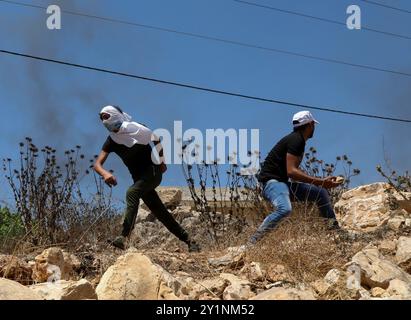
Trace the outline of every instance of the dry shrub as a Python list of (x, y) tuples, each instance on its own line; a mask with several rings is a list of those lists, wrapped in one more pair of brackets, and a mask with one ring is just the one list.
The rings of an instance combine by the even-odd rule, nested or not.
[(295, 283), (303, 282), (308, 283), (324, 277), (329, 270), (335, 268), (341, 268), (345, 263), (349, 262), (351, 257), (361, 249), (366, 243), (360, 240), (355, 242), (344, 237), (342, 237), (340, 231), (329, 230), (327, 221), (319, 216), (319, 213), (315, 205), (305, 204), (294, 204), (293, 214), (283, 220), (273, 231), (268, 234), (249, 251), (248, 258), (253, 261), (260, 262), (267, 270), (271, 265), (281, 264), (285, 267), (291, 281)]
[[(111, 191), (94, 171), (90, 171), (97, 155), (90, 160), (86, 170), (85, 155), (80, 153), (81, 145), (65, 151), (63, 158), (58, 157), (57, 149), (47, 146), (40, 150), (33, 143), (32, 138), (28, 137), (20, 145), (20, 161), (14, 161), (10, 158), (3, 159), (3, 169), (6, 179), (14, 197), (14, 212), (9, 212), (5, 209), (0, 210), (0, 251), (15, 254), (32, 252), (46, 247), (57, 246), (74, 251), (85, 243), (104, 243), (108, 237), (112, 237), (116, 233), (115, 228), (118, 217), (118, 210), (113, 204)], [(95, 190), (85, 193), (83, 181), (87, 177), (93, 179)]]

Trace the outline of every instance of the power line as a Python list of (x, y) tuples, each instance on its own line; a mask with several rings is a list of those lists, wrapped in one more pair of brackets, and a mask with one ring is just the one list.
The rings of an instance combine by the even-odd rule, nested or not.
[[(319, 21), (343, 26), (346, 28), (346, 23), (335, 20), (320, 17), (306, 14), (293, 11), (279, 8), (252, 2), (240, 0), (232, 0), (232, 1), (243, 4), (247, 5), (275, 11), (288, 14), (311, 19)], [(404, 39), (411, 40), (411, 36), (402, 35), (385, 31), (375, 29), (364, 26), (362, 26), (360, 30), (364, 30), (385, 35)]]
[[(398, 75), (402, 76), (411, 77), (411, 74), (409, 73), (383, 68), (360, 64), (334, 59), (305, 54), (297, 52), (274, 48), (261, 46), (237, 41), (193, 33), (180, 31), (166, 28), (126, 21), (103, 17), (69, 11), (65, 11), (61, 11), (71, 15), (87, 17), (101, 20), (144, 28), (191, 37), (206, 40), (214, 41), (243, 47), (284, 54), (324, 62), (348, 66), (364, 69), (376, 71)], [(0, 0), (0, 2), (4, 2), (24, 6), (45, 9), (45, 7), (7, 0)]]
[(373, 5), (382, 7), (390, 9), (397, 11), (398, 11), (411, 14), (411, 11), (404, 9), (388, 5), (380, 3), (375, 1), (369, 0), (360, 0), (362, 1)]
[(285, 105), (289, 106), (322, 111), (369, 118), (394, 121), (398, 122), (411, 123), (411, 119), (404, 119), (382, 116), (371, 114), (351, 112), (331, 108), (311, 106), (311, 105), (295, 103), (283, 100), (265, 98), (249, 95), (226, 91), (218, 89), (209, 88), (177, 82), (159, 79), (122, 72), (74, 63), (31, 55), (18, 52), (0, 49), (0, 53), (52, 63), (72, 67), (100, 72), (120, 76), (158, 83), (168, 85), (196, 90), (206, 92), (241, 98), (251, 100)]

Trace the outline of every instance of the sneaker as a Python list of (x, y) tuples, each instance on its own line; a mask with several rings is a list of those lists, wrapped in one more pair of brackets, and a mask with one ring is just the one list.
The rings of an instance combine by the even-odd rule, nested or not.
[(112, 241), (109, 240), (109, 243), (113, 246), (119, 249), (124, 250), (125, 250), (125, 237), (121, 236), (118, 236)]
[(186, 244), (188, 244), (188, 248), (189, 252), (200, 252), (201, 250), (200, 246), (194, 241), (190, 241)]

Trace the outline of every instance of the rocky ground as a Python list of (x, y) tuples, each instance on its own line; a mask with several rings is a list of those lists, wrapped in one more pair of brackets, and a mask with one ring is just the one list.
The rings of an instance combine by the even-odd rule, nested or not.
[[(128, 249), (124, 252), (104, 245), (85, 244), (73, 252), (68, 252), (63, 248), (53, 247), (19, 255), (0, 255), (0, 299), (48, 299), (61, 300), (84, 299), (199, 299), (215, 300), (278, 299), (364, 299), (368, 300), (391, 299), (411, 299), (411, 218), (410, 201), (405, 200), (382, 182), (353, 189), (345, 193), (335, 207), (345, 233), (320, 232), (311, 224), (305, 226), (301, 219), (282, 226), (267, 239), (253, 249), (240, 246), (248, 237), (246, 228), (240, 232), (238, 227), (241, 222), (227, 215), (217, 214), (216, 234), (207, 232), (209, 226), (199, 213), (186, 206), (181, 205), (181, 192), (174, 189), (162, 189), (162, 198), (177, 219), (203, 247), (202, 253), (192, 253), (162, 226), (147, 209), (141, 209)], [(216, 243), (216, 235), (220, 242)]]

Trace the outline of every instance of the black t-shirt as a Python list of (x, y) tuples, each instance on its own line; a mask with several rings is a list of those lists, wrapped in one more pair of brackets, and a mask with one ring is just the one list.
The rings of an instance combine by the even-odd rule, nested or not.
[(153, 164), (151, 157), (152, 148), (150, 144), (141, 144), (137, 143), (130, 147), (114, 142), (112, 138), (109, 136), (103, 145), (102, 150), (109, 153), (112, 152), (116, 153), (122, 160), (129, 170), (129, 171), (132, 176), (134, 181), (136, 181), (148, 167), (152, 166)]
[(287, 152), (298, 157), (302, 157), (304, 153), (305, 147), (305, 140), (301, 132), (292, 132), (280, 140), (272, 149), (269, 153), (264, 162), (258, 175), (258, 180), (263, 183), (265, 183), (271, 179), (275, 179), (282, 182), (287, 182), (288, 180), (287, 170), (286, 163), (286, 158)]

